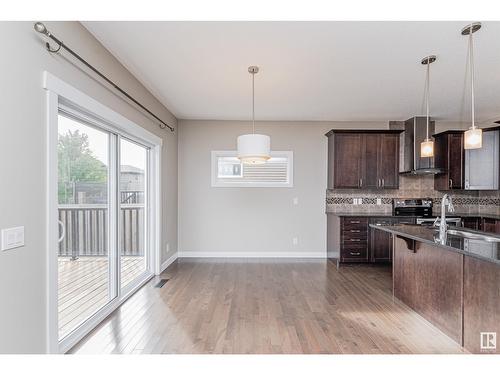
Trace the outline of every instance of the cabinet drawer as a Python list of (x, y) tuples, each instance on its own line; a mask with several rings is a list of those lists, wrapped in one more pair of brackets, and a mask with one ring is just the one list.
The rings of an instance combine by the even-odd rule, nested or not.
[(366, 247), (365, 245), (365, 247), (361, 247), (357, 248), (355, 247), (343, 248), (341, 252), (341, 256), (343, 260), (365, 261), (369, 260), (368, 259), (368, 251)]
[(346, 246), (366, 246), (367, 244), (367, 236), (363, 237), (351, 237), (347, 238), (345, 236), (343, 239), (343, 245)]
[(343, 226), (360, 226), (367, 225), (368, 221), (368, 218), (356, 217), (344, 217), (342, 221)]

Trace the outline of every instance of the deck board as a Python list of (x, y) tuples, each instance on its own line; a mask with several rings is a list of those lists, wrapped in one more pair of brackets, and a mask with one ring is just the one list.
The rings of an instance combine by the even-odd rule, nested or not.
[[(81, 257), (76, 260), (72, 260), (68, 257), (60, 257), (58, 264), (59, 271), (58, 282), (58, 303), (59, 325), (59, 338), (63, 337), (83, 321), (94, 313), (105, 304), (109, 300), (108, 289), (108, 261), (107, 257)], [(122, 257), (122, 285), (123, 287), (144, 271), (144, 261), (142, 257)]]

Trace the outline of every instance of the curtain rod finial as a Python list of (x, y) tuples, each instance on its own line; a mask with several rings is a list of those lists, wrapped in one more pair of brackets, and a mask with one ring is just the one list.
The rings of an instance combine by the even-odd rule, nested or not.
[(48, 35), (48, 31), (44, 24), (41, 22), (36, 22), (34, 25), (34, 27), (35, 31), (36, 31), (43, 34)]

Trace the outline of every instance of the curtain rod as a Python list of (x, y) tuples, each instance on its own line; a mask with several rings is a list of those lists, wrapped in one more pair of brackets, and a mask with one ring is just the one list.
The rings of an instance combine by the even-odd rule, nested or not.
[(51, 33), (48, 30), (42, 22), (35, 22), (34, 27), (35, 31), (45, 35), (51, 39), (58, 44), (58, 49), (51, 49), (49, 42), (46, 42), (46, 49), (51, 53), (58, 53), (61, 48), (65, 49), (67, 51), (95, 73), (98, 75), (122, 94), (146, 112), (160, 122), (159, 126), (161, 129), (168, 128), (173, 132), (174, 128), (162, 120), (147, 108), (129, 94), (108, 78), (102, 73), (66, 45), (60, 40)]

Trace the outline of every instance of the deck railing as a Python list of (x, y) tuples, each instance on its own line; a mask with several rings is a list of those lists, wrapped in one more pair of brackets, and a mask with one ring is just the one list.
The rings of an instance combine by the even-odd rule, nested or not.
[[(65, 236), (59, 244), (59, 256), (67, 256), (75, 259), (82, 256), (108, 256), (108, 212), (107, 205), (99, 204), (71, 204), (69, 205), (59, 205), (59, 221), (64, 228)], [(119, 247), (121, 255), (134, 256), (144, 256), (144, 204), (122, 204), (120, 212), (120, 230)]]

